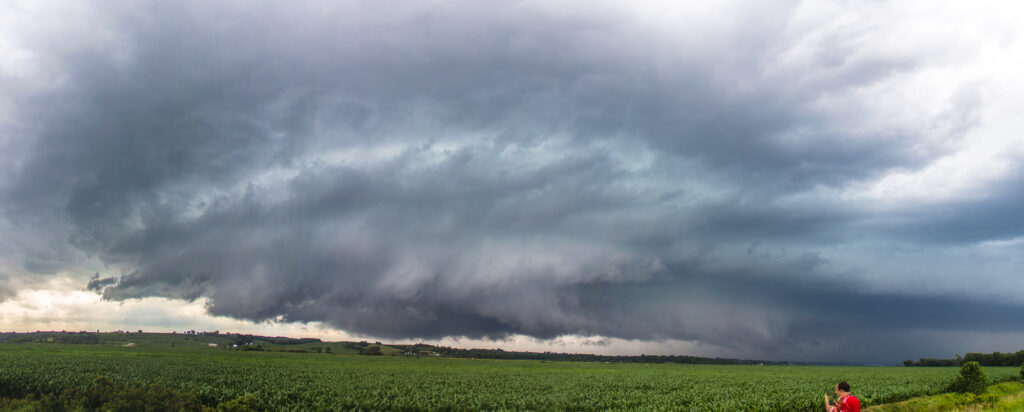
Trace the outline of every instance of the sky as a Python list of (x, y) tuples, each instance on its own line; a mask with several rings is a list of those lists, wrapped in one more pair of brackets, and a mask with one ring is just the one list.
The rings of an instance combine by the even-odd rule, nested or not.
[(895, 363), (908, 359), (1024, 349), (1024, 143), (1023, 8), (1011, 2), (846, 1), (506, 1), (80, 2), (15, 0), (0, 8), (0, 330), (219, 330), (274, 335), (435, 343), (463, 347), (614, 354), (677, 354), (816, 362)]

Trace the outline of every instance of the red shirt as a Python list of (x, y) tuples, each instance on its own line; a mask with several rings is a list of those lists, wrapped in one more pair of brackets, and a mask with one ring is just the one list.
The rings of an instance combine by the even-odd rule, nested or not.
[(836, 401), (835, 406), (829, 411), (842, 412), (860, 412), (861, 409), (859, 400), (855, 396), (851, 395), (846, 396)]

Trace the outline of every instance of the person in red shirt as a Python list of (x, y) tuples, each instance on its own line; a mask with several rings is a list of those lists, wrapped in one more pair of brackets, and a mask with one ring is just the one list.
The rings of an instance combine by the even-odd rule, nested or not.
[(828, 406), (828, 395), (825, 396), (825, 401), (828, 412), (860, 412), (861, 409), (859, 399), (850, 394), (850, 385), (844, 381), (837, 384), (835, 388), (835, 392), (838, 398), (833, 406)]

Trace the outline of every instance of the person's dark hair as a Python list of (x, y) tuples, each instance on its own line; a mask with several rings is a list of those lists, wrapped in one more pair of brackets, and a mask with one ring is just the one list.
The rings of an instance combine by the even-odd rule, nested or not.
[(850, 392), (850, 386), (847, 382), (843, 381), (839, 383), (838, 382), (837, 388), (842, 391), (846, 392)]

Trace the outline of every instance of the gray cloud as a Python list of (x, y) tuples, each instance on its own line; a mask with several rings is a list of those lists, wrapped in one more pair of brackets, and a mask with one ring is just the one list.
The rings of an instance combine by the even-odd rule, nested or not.
[[(320, 321), (351, 332), (391, 338), (593, 335), (646, 340), (686, 338), (754, 355), (803, 359), (846, 353), (855, 359), (892, 361), (939, 349), (908, 338), (890, 339), (908, 328), (954, 332), (1013, 330), (1020, 302), (985, 303), (980, 294), (961, 297), (887, 289), (884, 281), (862, 291), (843, 279), (862, 279), (871, 266), (860, 261), (836, 269), (844, 245), (906, 240), (901, 225), (871, 226), (878, 212), (825, 195), (893, 173), (919, 170), (953, 149), (924, 138), (955, 143), (976, 127), (981, 99), (967, 91), (948, 98), (947, 109), (918, 116), (932, 126), (885, 121), (876, 104), (855, 97), (862, 91), (933, 64), (934, 50), (887, 55), (842, 34), (802, 43), (788, 27), (800, 4), (782, 2), (716, 17), (731, 23), (708, 28), (649, 27), (602, 5), (589, 14), (536, 6), (459, 3), (425, 6), (390, 3), (327, 5), (310, 2), (287, 7), (269, 3), (242, 10), (199, 2), (100, 8), (95, 23), (36, 33), (23, 40), (60, 81), (17, 97), (14, 119), (3, 131), (25, 137), (4, 142), (17, 156), (0, 182), (5, 221), (33, 242), (4, 251), (37, 275), (76, 269), (87, 255), (124, 274), (88, 278), (87, 288), (113, 300), (160, 296), (191, 300), (209, 298), (209, 313), (253, 320)], [(1018, 236), (1019, 227), (993, 224), (1012, 215), (1020, 193), (1009, 191), (997, 197), (961, 205), (971, 213), (948, 212), (946, 203), (918, 215), (920, 237), (957, 243)], [(858, 326), (857, 334), (834, 336), (838, 318)], [(61, 40), (83, 32), (91, 41), (65, 46)], [(834, 348), (806, 354), (795, 350), (825, 343)]]
[(105, 287), (118, 283), (117, 279), (113, 277), (100, 278), (99, 273), (95, 273), (92, 277), (89, 278), (89, 281), (86, 286), (86, 290), (91, 290), (97, 292), (102, 292)]
[(13, 288), (8, 285), (9, 279), (9, 275), (4, 274), (0, 272), (0, 303), (7, 299), (14, 296), (15, 292)]
[(912, 239), (916, 242), (936, 242), (957, 244), (1004, 240), (1011, 240), (1024, 236), (1024, 222), (1016, 218), (1017, 211), (1024, 210), (1024, 190), (1018, 189), (1024, 186), (1024, 173), (1016, 170), (1007, 177), (986, 185), (985, 195), (962, 199), (958, 199), (908, 213), (903, 223), (893, 228), (900, 231), (901, 235)]

